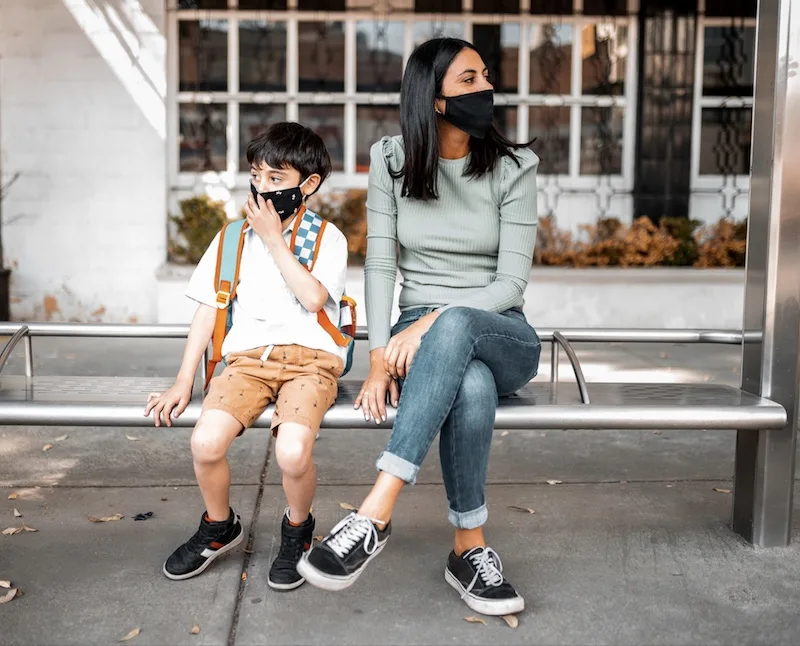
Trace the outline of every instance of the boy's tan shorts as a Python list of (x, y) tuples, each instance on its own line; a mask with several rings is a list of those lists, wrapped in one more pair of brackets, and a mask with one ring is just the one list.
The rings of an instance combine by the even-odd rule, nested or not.
[(337, 355), (296, 345), (274, 346), (266, 361), (261, 359), (266, 347), (228, 354), (226, 366), (222, 373), (212, 379), (209, 390), (203, 401), (202, 410), (221, 410), (229, 413), (241, 423), (245, 429), (251, 426), (271, 403), (275, 402), (276, 406), (271, 425), (273, 434), (277, 433), (277, 427), (285, 422), (302, 424), (317, 433), (325, 414), (334, 402), (338, 392), (337, 380), (344, 370), (343, 361)]

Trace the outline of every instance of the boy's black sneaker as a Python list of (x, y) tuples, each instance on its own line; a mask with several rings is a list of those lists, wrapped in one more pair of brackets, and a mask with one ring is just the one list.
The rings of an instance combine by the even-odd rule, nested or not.
[(351, 586), (359, 577), (368, 563), (382, 551), (391, 533), (391, 522), (381, 531), (371, 519), (361, 516), (354, 512), (350, 514), (332, 529), (327, 537), (303, 556), (297, 566), (297, 570), (303, 578), (316, 587), (330, 591), (342, 590)]
[(305, 522), (298, 526), (290, 525), (288, 508), (283, 517), (281, 529), (281, 542), (278, 554), (271, 566), (268, 577), (268, 585), (272, 588), (278, 590), (292, 590), (303, 584), (305, 580), (297, 571), (297, 565), (304, 553), (310, 549), (313, 541), (313, 534), (315, 522), (310, 513)]
[(163, 572), (166, 577), (175, 580), (184, 580), (202, 573), (216, 558), (233, 549), (242, 542), (244, 535), (243, 529), (238, 515), (231, 509), (229, 518), (225, 521), (218, 522), (208, 521), (205, 512), (202, 517), (198, 531), (184, 544), (179, 547), (164, 563)]
[(502, 563), (499, 556), (493, 549), (486, 547), (476, 547), (459, 556), (451, 551), (445, 573), (445, 580), (459, 592), (468, 607), (481, 614), (499, 616), (518, 613), (524, 609), (524, 600), (504, 577)]

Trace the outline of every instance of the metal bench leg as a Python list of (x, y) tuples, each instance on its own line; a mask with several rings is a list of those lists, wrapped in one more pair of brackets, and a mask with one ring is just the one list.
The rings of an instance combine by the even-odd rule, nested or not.
[[(795, 447), (796, 433), (792, 429), (759, 431), (741, 431), (737, 433), (734, 476), (733, 513), (732, 529), (753, 544), (760, 547), (779, 547), (789, 545), (792, 521), (793, 490), (795, 469)], [(790, 429), (795, 425), (789, 424)]]
[(758, 24), (752, 140), (750, 211), (748, 225), (742, 372), (742, 389), (762, 395), (782, 405), (788, 415), (785, 429), (749, 433), (740, 431), (737, 435), (733, 529), (758, 547), (787, 546), (791, 537), (796, 436), (797, 432), (798, 360), (800, 353), (800, 288), (797, 277), (800, 255), (798, 243), (800, 188), (795, 170), (800, 166), (800, 148), (796, 145), (800, 131), (800, 75), (792, 72), (792, 61), (800, 60), (800, 12), (790, 12), (790, 5), (796, 5), (796, 0), (761, 0), (758, 4)]

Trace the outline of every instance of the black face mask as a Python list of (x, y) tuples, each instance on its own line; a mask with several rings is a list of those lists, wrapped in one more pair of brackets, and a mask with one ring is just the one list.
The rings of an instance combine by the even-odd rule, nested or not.
[(445, 101), (445, 113), (441, 115), (443, 119), (475, 138), (483, 139), (492, 127), (494, 116), (494, 90), (487, 90), (453, 97), (442, 97)]
[(305, 181), (298, 186), (291, 188), (262, 193), (258, 192), (254, 184), (251, 181), (251, 191), (257, 204), (259, 194), (264, 201), (271, 200), (281, 220), (284, 221), (292, 217), (297, 211), (303, 203), (303, 196), (301, 188)]

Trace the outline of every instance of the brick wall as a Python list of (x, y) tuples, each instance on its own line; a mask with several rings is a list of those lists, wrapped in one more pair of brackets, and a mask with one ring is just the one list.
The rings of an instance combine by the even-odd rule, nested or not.
[(12, 268), (12, 317), (19, 320), (155, 321), (155, 271), (165, 258), (166, 199), (164, 90), (165, 56), (163, 0), (0, 0), (0, 167), (4, 181), (17, 172), (22, 174), (3, 202), (3, 240), (5, 265)]

